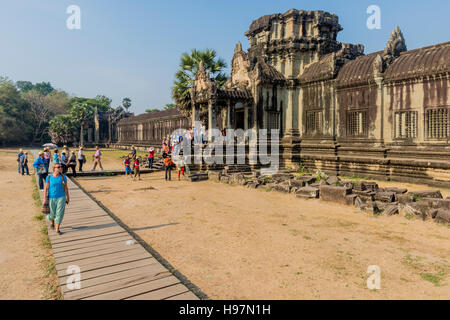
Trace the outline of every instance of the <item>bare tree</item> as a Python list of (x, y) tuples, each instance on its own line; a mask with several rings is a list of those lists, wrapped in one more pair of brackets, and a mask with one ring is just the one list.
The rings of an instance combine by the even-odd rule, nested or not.
[(33, 138), (32, 139), (33, 142), (40, 142), (48, 131), (48, 123), (51, 118), (55, 115), (65, 113), (65, 108), (68, 102), (67, 95), (64, 93), (58, 92), (47, 95), (44, 95), (34, 90), (32, 90), (23, 94), (23, 98), (30, 106), (30, 110), (34, 120)]

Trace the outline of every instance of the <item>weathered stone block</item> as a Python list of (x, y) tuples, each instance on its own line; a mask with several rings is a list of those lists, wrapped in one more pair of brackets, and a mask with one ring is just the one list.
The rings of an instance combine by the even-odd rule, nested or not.
[(191, 182), (196, 182), (201, 181), (208, 180), (208, 173), (195, 173), (197, 174), (192, 174), (187, 177), (190, 178)]
[(431, 208), (436, 209), (450, 209), (450, 199), (429, 198), (425, 198), (421, 200), (424, 201), (426, 201)]
[(354, 189), (353, 188), (353, 181), (347, 180), (343, 180), (339, 182), (340, 186), (344, 186), (345, 187)]
[(231, 177), (228, 175), (226, 175), (222, 174), (220, 180), (220, 182), (227, 184), (231, 182), (230, 181)]
[(395, 194), (391, 192), (376, 192), (374, 198), (376, 200), (384, 202), (393, 202), (395, 199)]
[(208, 175), (209, 180), (215, 181), (216, 182), (220, 182), (220, 178), (222, 174), (220, 171), (210, 171), (209, 170)]
[(443, 198), (441, 192), (438, 190), (422, 190), (420, 191), (413, 191), (409, 193), (408, 194), (414, 197), (423, 198), (436, 198), (441, 199)]
[(353, 188), (352, 192), (357, 195), (365, 202), (370, 201), (374, 201), (375, 199), (375, 193), (371, 191), (367, 190), (366, 191), (362, 191), (354, 189)]
[(439, 223), (450, 223), (450, 210), (444, 209), (437, 209), (436, 212), (434, 220)]
[(288, 180), (294, 178), (294, 176), (293, 174), (285, 173), (276, 173), (278, 174), (273, 174), (272, 177), (273, 180), (281, 181)]
[(355, 187), (356, 190), (364, 191), (368, 190), (373, 191), (373, 192), (378, 190), (378, 184), (374, 182), (363, 181), (359, 181)]
[(346, 200), (346, 196), (350, 194), (351, 193), (351, 189), (350, 188), (335, 186), (325, 185), (321, 185), (320, 188), (320, 199), (324, 201), (329, 201), (338, 203), (346, 205), (347, 204)]
[(385, 207), (384, 212), (385, 214), (389, 216), (397, 214), (399, 214), (399, 209), (397, 204), (389, 204)]
[(376, 214), (380, 212), (380, 210), (375, 202), (371, 201), (369, 202), (363, 203), (360, 208), (361, 210), (368, 211), (374, 214)]
[(319, 196), (319, 189), (314, 187), (308, 186), (298, 189), (298, 190), (296, 193), (296, 197), (303, 198), (318, 198)]
[(273, 190), (280, 192), (286, 193), (290, 193), (290, 190), (291, 188), (289, 184), (279, 183), (281, 184), (274, 184), (272, 187)]
[(330, 185), (337, 185), (340, 181), (340, 179), (336, 176), (332, 176), (330, 177), (325, 181)]
[(387, 187), (383, 188), (381, 188), (378, 190), (385, 192), (391, 192), (397, 194), (405, 194), (407, 191), (407, 189), (405, 188)]
[(316, 180), (316, 178), (310, 175), (305, 175), (303, 176), (297, 176), (293, 179), (296, 180), (303, 181), (307, 184), (311, 184), (315, 182)]
[(414, 197), (406, 194), (395, 194), (395, 198), (394, 201), (399, 202), (397, 203), (404, 204), (414, 202)]
[(301, 188), (305, 186), (306, 185), (305, 181), (297, 180), (292, 180), (294, 179), (290, 180), (289, 179), (289, 183), (291, 187)]
[(358, 197), (358, 196), (354, 194), (350, 194), (345, 197), (345, 204), (351, 206), (352, 206), (356, 203), (355, 202)]
[(430, 217), (432, 217), (430, 213), (431, 209), (426, 202), (420, 201), (419, 202), (415, 202), (404, 204), (399, 206), (399, 210), (400, 214), (407, 218), (422, 218), (420, 219), (425, 220)]

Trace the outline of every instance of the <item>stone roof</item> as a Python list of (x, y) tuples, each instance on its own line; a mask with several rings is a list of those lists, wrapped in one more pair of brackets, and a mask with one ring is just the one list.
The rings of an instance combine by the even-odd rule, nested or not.
[(272, 80), (278, 81), (281, 80), (285, 80), (285, 78), (282, 73), (280, 73), (277, 69), (266, 62), (262, 59), (258, 59), (258, 61), (254, 68), (254, 70), (256, 70), (260, 73), (262, 78), (265, 80), (273, 81)]
[(238, 100), (244, 100), (253, 99), (252, 94), (250, 90), (244, 89), (223, 89), (225, 90), (220, 89), (216, 91), (219, 98), (226, 98)]
[(324, 56), (318, 61), (311, 64), (307, 66), (303, 72), (300, 77), (300, 81), (305, 83), (329, 79), (334, 77), (334, 71), (333, 52)]
[(162, 118), (175, 117), (183, 116), (180, 111), (176, 108), (172, 108), (170, 109), (146, 113), (136, 116), (130, 117), (120, 120), (119, 124), (126, 124), (141, 123), (146, 121), (162, 119)]
[(363, 84), (368, 84), (369, 80), (373, 78), (373, 64), (375, 60), (378, 55), (383, 55), (383, 51), (379, 51), (366, 55), (359, 56), (355, 59), (350, 61), (343, 65), (338, 74), (337, 78), (337, 82), (338, 86), (343, 86)]
[(279, 14), (272, 14), (268, 15), (265, 15), (253, 21), (250, 26), (248, 31), (244, 34), (251, 34), (264, 29), (268, 29), (270, 26), (273, 19), (278, 17), (281, 15)]
[(448, 42), (417, 49), (404, 52), (390, 65), (387, 68), (384, 75), (386, 80), (398, 80), (433, 74), (437, 74), (450, 71), (450, 42)]

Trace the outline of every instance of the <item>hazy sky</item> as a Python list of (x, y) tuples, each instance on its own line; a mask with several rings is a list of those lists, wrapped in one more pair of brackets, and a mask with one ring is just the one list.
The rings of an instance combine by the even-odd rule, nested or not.
[[(112, 98), (114, 107), (120, 104), (123, 97), (130, 97), (132, 101), (132, 111), (139, 115), (147, 108), (161, 107), (171, 102), (171, 87), (181, 54), (193, 48), (201, 49), (212, 48), (230, 64), (235, 44), (240, 40), (245, 50), (249, 46), (244, 34), (253, 20), (265, 14), (282, 13), (292, 8), (310, 10), (324, 10), (337, 14), (344, 29), (338, 36), (338, 41), (364, 44), (366, 54), (383, 49), (392, 31), (398, 24), (403, 32), (408, 48), (412, 49), (450, 40), (450, 0), (409, 1), (355, 0), (302, 1), (278, 0), (189, 0), (155, 1), (149, 0), (0, 0), (0, 76), (6, 76), (15, 81), (28, 80), (33, 82), (50, 81), (53, 86), (78, 96), (93, 97), (101, 93)], [(81, 30), (69, 30), (66, 26), (67, 15), (66, 10), (69, 5), (78, 5), (81, 10)], [(369, 30), (366, 26), (368, 6), (374, 4), (381, 8), (381, 29)]]

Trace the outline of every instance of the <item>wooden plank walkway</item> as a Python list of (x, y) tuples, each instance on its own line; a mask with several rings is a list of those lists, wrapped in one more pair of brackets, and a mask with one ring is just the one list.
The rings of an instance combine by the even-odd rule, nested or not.
[[(64, 299), (116, 300), (121, 299), (140, 299), (144, 300), (165, 299), (196, 300), (200, 299), (186, 285), (183, 280), (171, 273), (166, 267), (138, 242), (103, 209), (69, 178), (68, 183), (71, 203), (66, 207), (65, 214), (61, 229), (62, 235), (58, 235), (54, 230), (49, 229), (48, 233), (52, 246), (55, 265)], [(81, 271), (81, 288), (72, 290), (67, 286), (67, 281), (72, 274), (67, 272), (70, 266), (78, 266)], [(43, 191), (39, 192), (42, 200)]]

